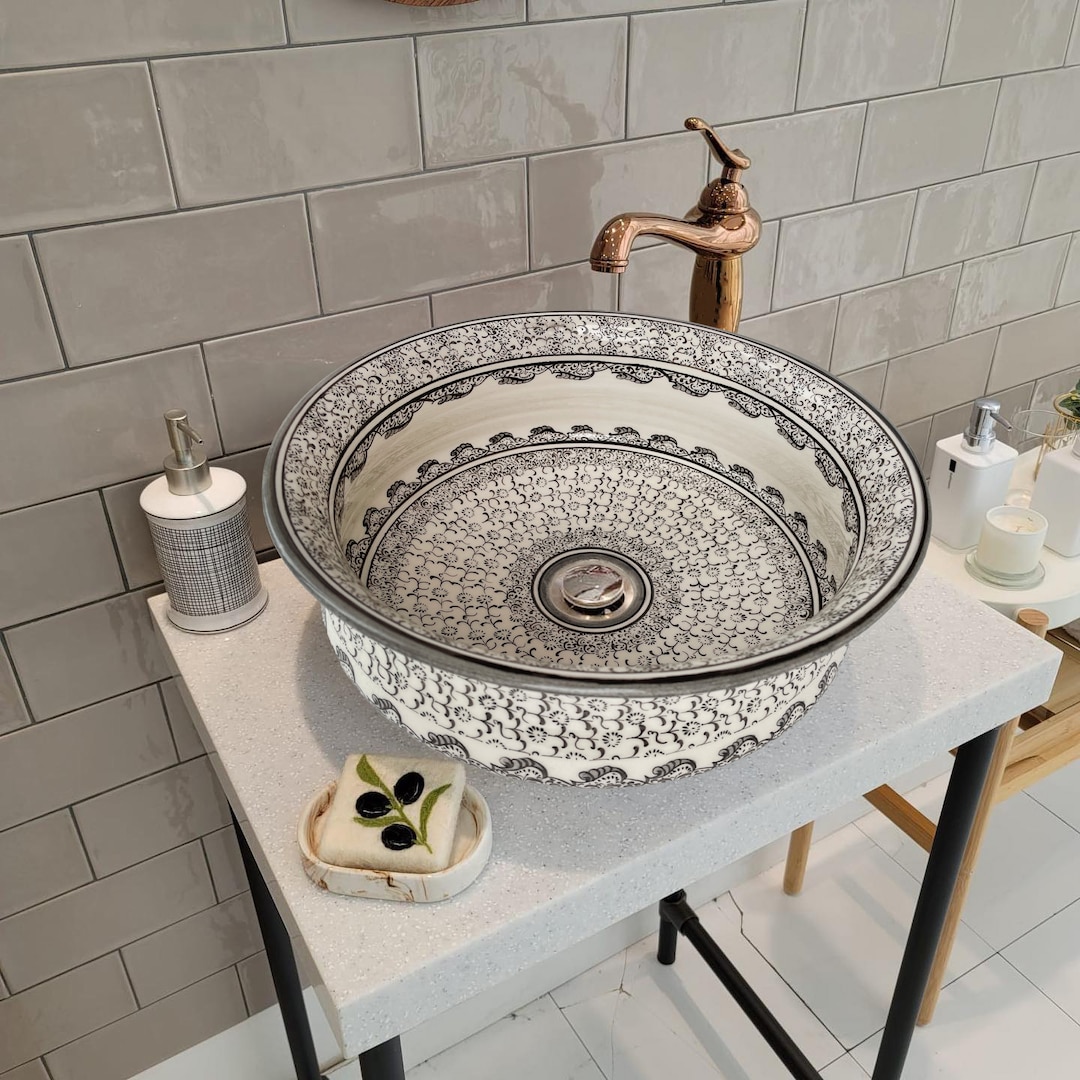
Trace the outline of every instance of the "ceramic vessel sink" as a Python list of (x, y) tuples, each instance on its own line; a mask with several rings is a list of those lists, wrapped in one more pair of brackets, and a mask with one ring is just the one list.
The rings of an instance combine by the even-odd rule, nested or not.
[(548, 783), (613, 784), (652, 782), (711, 768), (758, 747), (800, 718), (828, 686), (849, 641), (899, 597), (922, 559), (928, 534), (927, 497), (917, 464), (889, 423), (852, 391), (805, 362), (748, 340), (695, 325), (623, 315), (546, 314), (490, 319), (426, 333), (384, 349), (330, 377), (299, 404), (280, 430), (267, 460), (265, 499), (271, 533), (288, 566), (322, 603), (326, 628), (344, 670), (377, 707), (432, 747), (490, 769)]

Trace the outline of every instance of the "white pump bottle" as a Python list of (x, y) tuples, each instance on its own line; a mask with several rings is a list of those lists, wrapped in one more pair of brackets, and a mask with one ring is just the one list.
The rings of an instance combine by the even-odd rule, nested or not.
[(1011, 427), (1000, 415), (1000, 402), (983, 397), (975, 401), (968, 426), (962, 434), (941, 440), (936, 445), (929, 483), (932, 511), (932, 535), (945, 545), (959, 550), (977, 545), (986, 511), (1005, 502), (1018, 451), (997, 441), (994, 429), (995, 422)]

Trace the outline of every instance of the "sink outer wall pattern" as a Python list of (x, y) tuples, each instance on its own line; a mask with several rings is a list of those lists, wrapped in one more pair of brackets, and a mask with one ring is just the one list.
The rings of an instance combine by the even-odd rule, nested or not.
[[(287, 564), (323, 604), (326, 630), (345, 672), (380, 709), (431, 747), (481, 766), (551, 784), (621, 784), (660, 781), (713, 767), (764, 744), (801, 717), (827, 687), (849, 641), (900, 596), (921, 560), (928, 530), (925, 492), (917, 467), (891, 426), (852, 392), (806, 363), (738, 337), (683, 323), (613, 315), (557, 314), (487, 320), (420, 335), (357, 362), (313, 391), (284, 423), (268, 460), (265, 480), (269, 527)], [(663, 648), (674, 627), (622, 661), (599, 664), (586, 646), (545, 650), (513, 623), (510, 633), (484, 637), (467, 615), (456, 622), (422, 607), (410, 612), (384, 585), (397, 577), (410, 585), (438, 537), (387, 533), (405, 493), (415, 506), (439, 506), (430, 496), (451, 472), (468, 477), (495, 452), (549, 457), (553, 439), (569, 468), (581, 454), (615, 452), (619, 439), (700, 470), (769, 514), (799, 558), (810, 587), (783, 599), (799, 608), (794, 617), (734, 642), (691, 626), (672, 659)], [(775, 592), (795, 579), (770, 542), (759, 562), (773, 566)], [(511, 591), (493, 590), (460, 594), (464, 611)], [(369, 587), (385, 554), (398, 553), (380, 588)], [(676, 599), (700, 574), (673, 578)], [(737, 577), (725, 598), (735, 604), (743, 598)], [(606, 523), (617, 551), (620, 535), (614, 518)], [(497, 610), (494, 625), (510, 626), (508, 612)], [(674, 611), (684, 629), (693, 611)], [(728, 530), (745, 547), (738, 520)], [(556, 501), (552, 529), (564, 523)], [(607, 423), (569, 423), (586, 415)]]

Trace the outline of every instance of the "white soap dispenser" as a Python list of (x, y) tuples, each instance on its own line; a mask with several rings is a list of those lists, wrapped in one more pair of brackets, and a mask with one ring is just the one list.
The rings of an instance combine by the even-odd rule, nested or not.
[(962, 549), (977, 545), (985, 515), (988, 510), (1005, 502), (1018, 451), (996, 440), (994, 423), (1012, 427), (1000, 415), (1000, 402), (984, 397), (975, 401), (967, 429), (961, 434), (941, 440), (936, 444), (929, 485), (932, 509), (932, 536), (950, 547)]
[(246, 480), (231, 470), (209, 466), (206, 457), (191, 444), (203, 442), (183, 410), (169, 410), (164, 416), (173, 453), (164, 459), (165, 475), (151, 482), (141, 493), (140, 505), (147, 516), (157, 559), (160, 565), (169, 602), (167, 614), (171, 622), (186, 631), (215, 632), (237, 627), (258, 615), (267, 603), (267, 591), (262, 587), (246, 511)]
[(1050, 452), (1043, 459), (1032, 495), (1031, 509), (1043, 514), (1048, 523), (1045, 545), (1061, 555), (1069, 558), (1080, 555), (1080, 438), (1070, 445)]

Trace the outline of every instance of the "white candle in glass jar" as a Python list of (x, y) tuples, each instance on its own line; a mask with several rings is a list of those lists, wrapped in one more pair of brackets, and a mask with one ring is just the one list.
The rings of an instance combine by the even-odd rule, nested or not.
[(1023, 507), (1005, 505), (990, 509), (986, 514), (975, 556), (977, 562), (982, 569), (993, 575), (1002, 576), (1021, 576), (1033, 572), (1038, 565), (1047, 532), (1047, 520), (1042, 514)]

